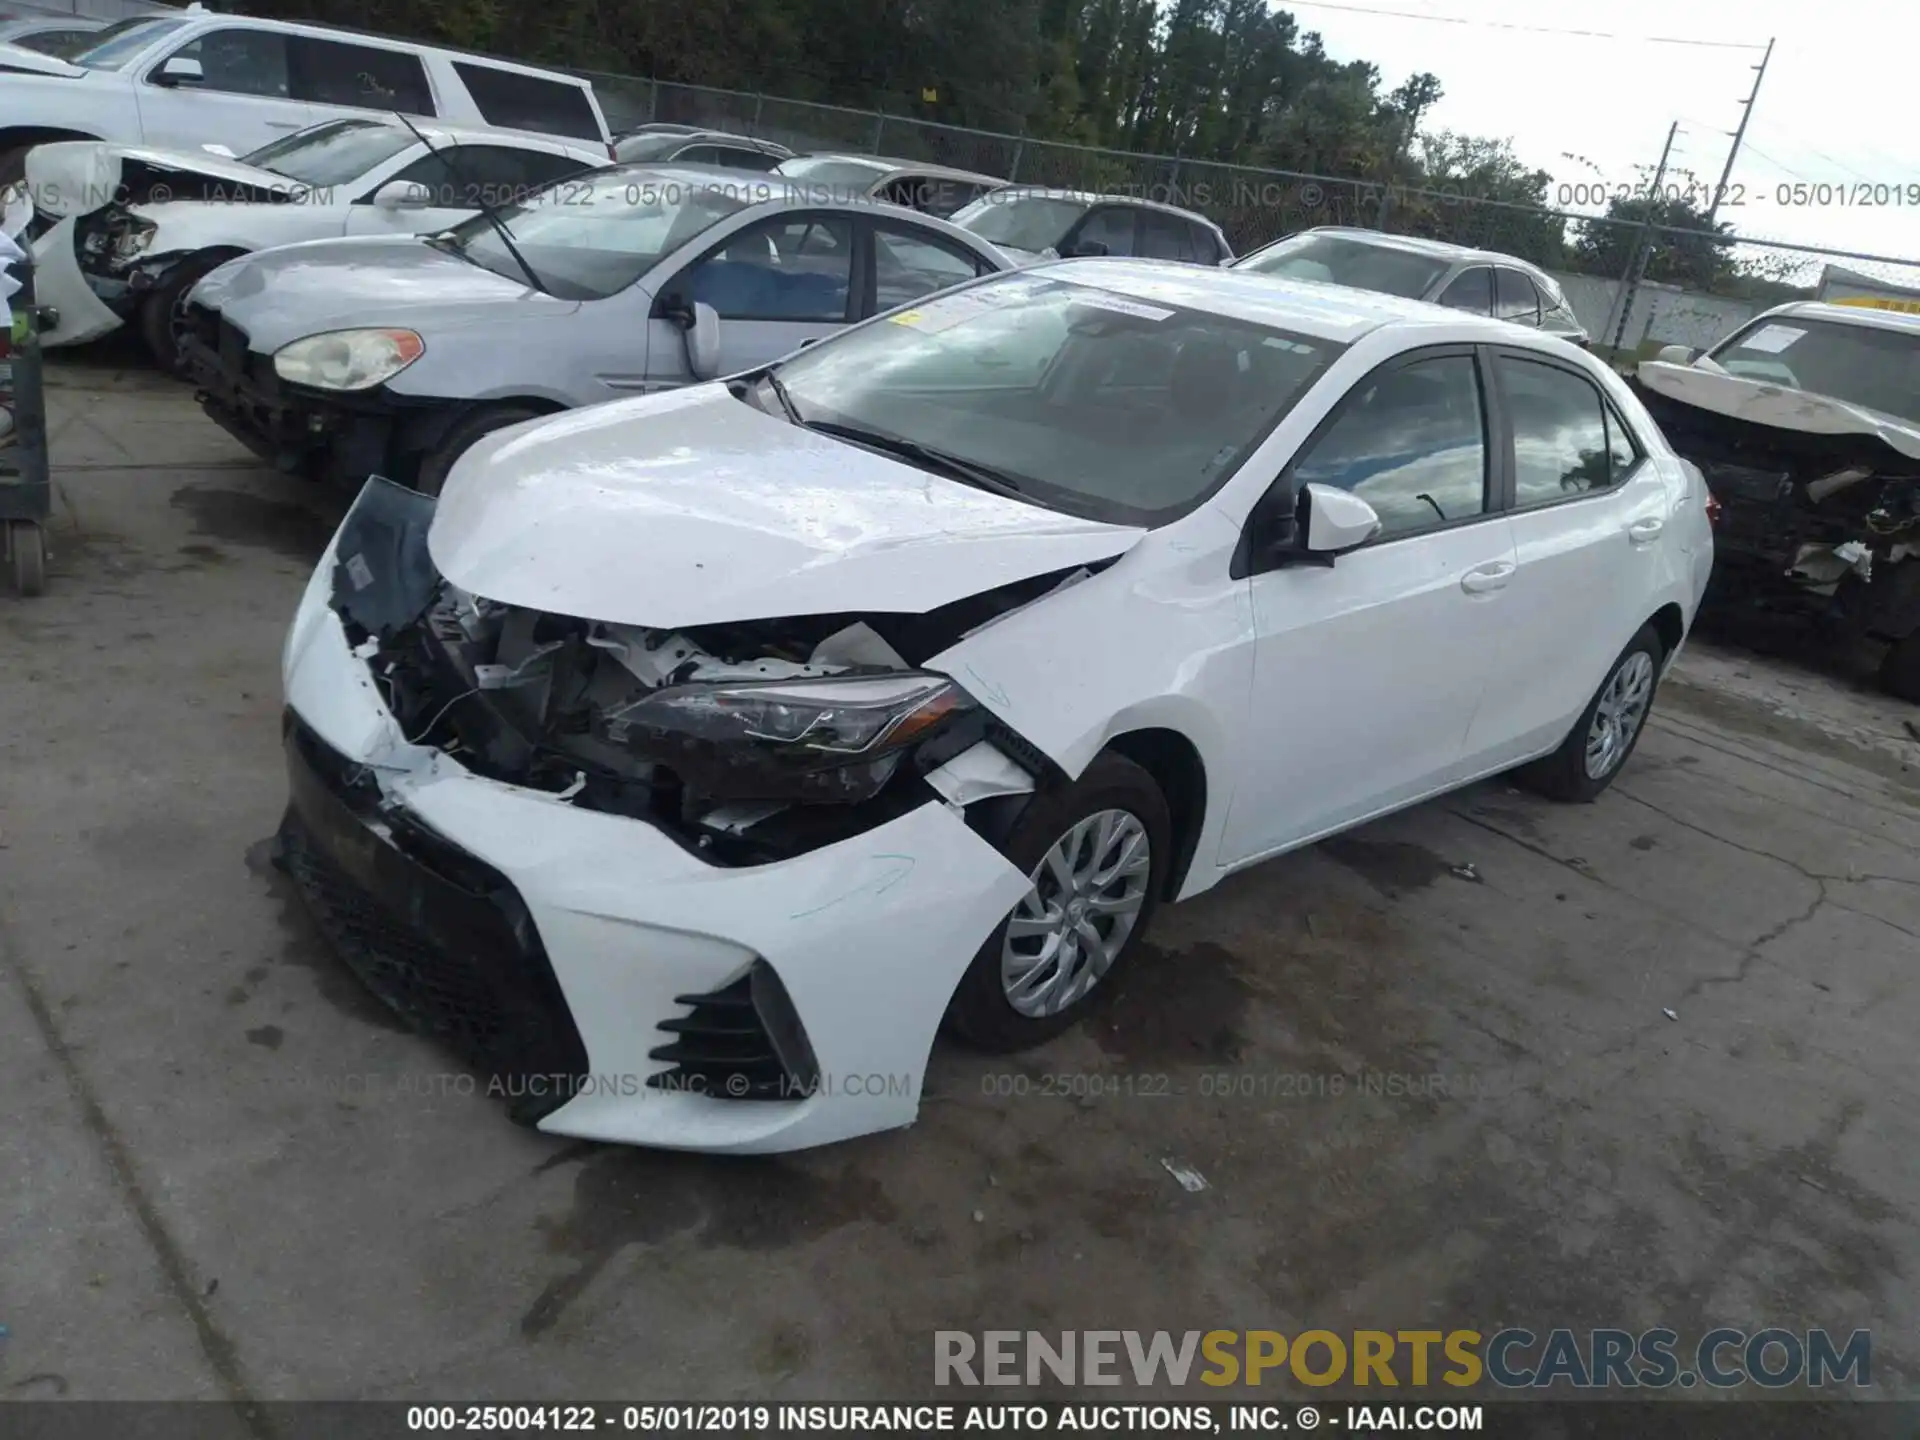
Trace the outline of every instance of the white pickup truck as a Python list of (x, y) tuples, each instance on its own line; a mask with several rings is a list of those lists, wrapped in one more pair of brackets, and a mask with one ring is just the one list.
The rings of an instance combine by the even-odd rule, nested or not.
[(398, 40), (300, 24), (207, 12), (197, 4), (186, 10), (121, 22), (100, 32), (99, 42), (67, 59), (0, 43), (0, 187), (21, 178), (29, 149), (53, 141), (92, 140), (190, 150), (212, 143), (243, 154), (330, 118), (399, 113), (459, 126), (515, 130), (583, 142), (612, 153), (606, 122), (589, 82), (580, 77)]

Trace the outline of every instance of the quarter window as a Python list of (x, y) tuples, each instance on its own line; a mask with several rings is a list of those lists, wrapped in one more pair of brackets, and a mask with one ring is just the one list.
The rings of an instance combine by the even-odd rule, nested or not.
[(823, 215), (772, 221), (745, 229), (697, 264), (691, 274), (691, 299), (712, 305), (722, 319), (815, 322), (844, 322), (851, 290), (852, 243), (851, 224), (846, 216)]
[(1604, 406), (1598, 391), (1589, 381), (1557, 367), (1501, 354), (1496, 361), (1511, 420), (1514, 442), (1516, 507), (1524, 508), (1604, 489), (1612, 483), (1613, 463)]
[(1437, 304), (1482, 315), (1490, 314), (1492, 305), (1492, 271), (1487, 267), (1481, 266), (1465, 271), (1447, 286), (1437, 298)]
[(430, 117), (437, 114), (424, 68), (418, 56), (408, 52), (295, 35), (288, 41), (294, 97), (318, 104), (400, 112)]
[(1610, 481), (1617, 486), (1643, 458), (1631, 431), (1611, 404), (1606, 404), (1605, 411), (1610, 461)]
[(1381, 518), (1383, 535), (1406, 533), (1470, 518), (1487, 512), (1487, 450), (1484, 415), (1475, 363), (1469, 355), (1450, 355), (1421, 360), (1374, 373), (1358, 385), (1330, 427), (1320, 434), (1291, 472), (1295, 485), (1318, 484), (1346, 490), (1367, 501)]

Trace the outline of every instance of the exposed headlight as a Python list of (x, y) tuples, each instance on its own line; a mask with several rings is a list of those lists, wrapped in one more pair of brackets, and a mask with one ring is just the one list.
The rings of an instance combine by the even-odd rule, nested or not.
[(368, 389), (389, 380), (424, 354), (424, 340), (415, 332), (403, 329), (360, 329), (324, 333), (295, 341), (280, 349), (274, 356), (275, 371), (283, 381), (329, 390), (352, 391)]
[(872, 798), (894, 776), (905, 753), (976, 703), (947, 677), (916, 671), (889, 675), (776, 682), (691, 684), (663, 689), (605, 714), (604, 737), (672, 769), (698, 791), (723, 799), (849, 803)]

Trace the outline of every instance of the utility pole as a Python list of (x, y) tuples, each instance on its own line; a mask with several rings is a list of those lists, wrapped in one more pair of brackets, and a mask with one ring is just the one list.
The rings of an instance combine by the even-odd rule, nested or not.
[(1726, 189), (1762, 82), (1768, 65), (1775, 40), (1770, 38), (1761, 62), (1756, 68), (1756, 77), (1748, 97), (1742, 104), (1743, 114), (1732, 139), (1732, 143), (1723, 172), (1712, 196), (1706, 218), (1706, 228), (1711, 230), (1723, 195)]
[(1647, 198), (1646, 218), (1637, 234), (1622, 276), (1618, 301), (1618, 317), (1614, 332), (1613, 349), (1617, 352), (1621, 347), (1637, 287), (1651, 253), (1653, 220), (1661, 199), (1664, 176), (1677, 133), (1679, 121), (1673, 121), (1670, 127)]

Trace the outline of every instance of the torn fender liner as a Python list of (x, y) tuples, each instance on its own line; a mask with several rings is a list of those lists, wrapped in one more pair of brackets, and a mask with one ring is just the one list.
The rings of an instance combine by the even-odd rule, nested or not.
[(445, 489), (429, 540), (436, 566), (455, 586), (498, 602), (614, 623), (673, 628), (794, 615), (881, 612), (918, 614), (1011, 582), (1117, 557), (1139, 542), (1144, 530), (1081, 519), (976, 489), (768, 415), (716, 384), (578, 410), (489, 436), (462, 457)]
[(337, 534), (332, 592), (334, 607), (343, 619), (368, 634), (384, 640), (418, 620), (441, 585), (425, 543), (436, 505), (434, 499), (375, 475), (368, 480)]
[[(1920, 461), (1920, 425), (1829, 397), (1694, 366), (1648, 361), (1638, 366), (1638, 389), (1683, 405), (1771, 429), (1791, 431), (1810, 436), (1858, 436), (1876, 439), (1908, 461)], [(1652, 403), (1657, 416), (1673, 408)]]

